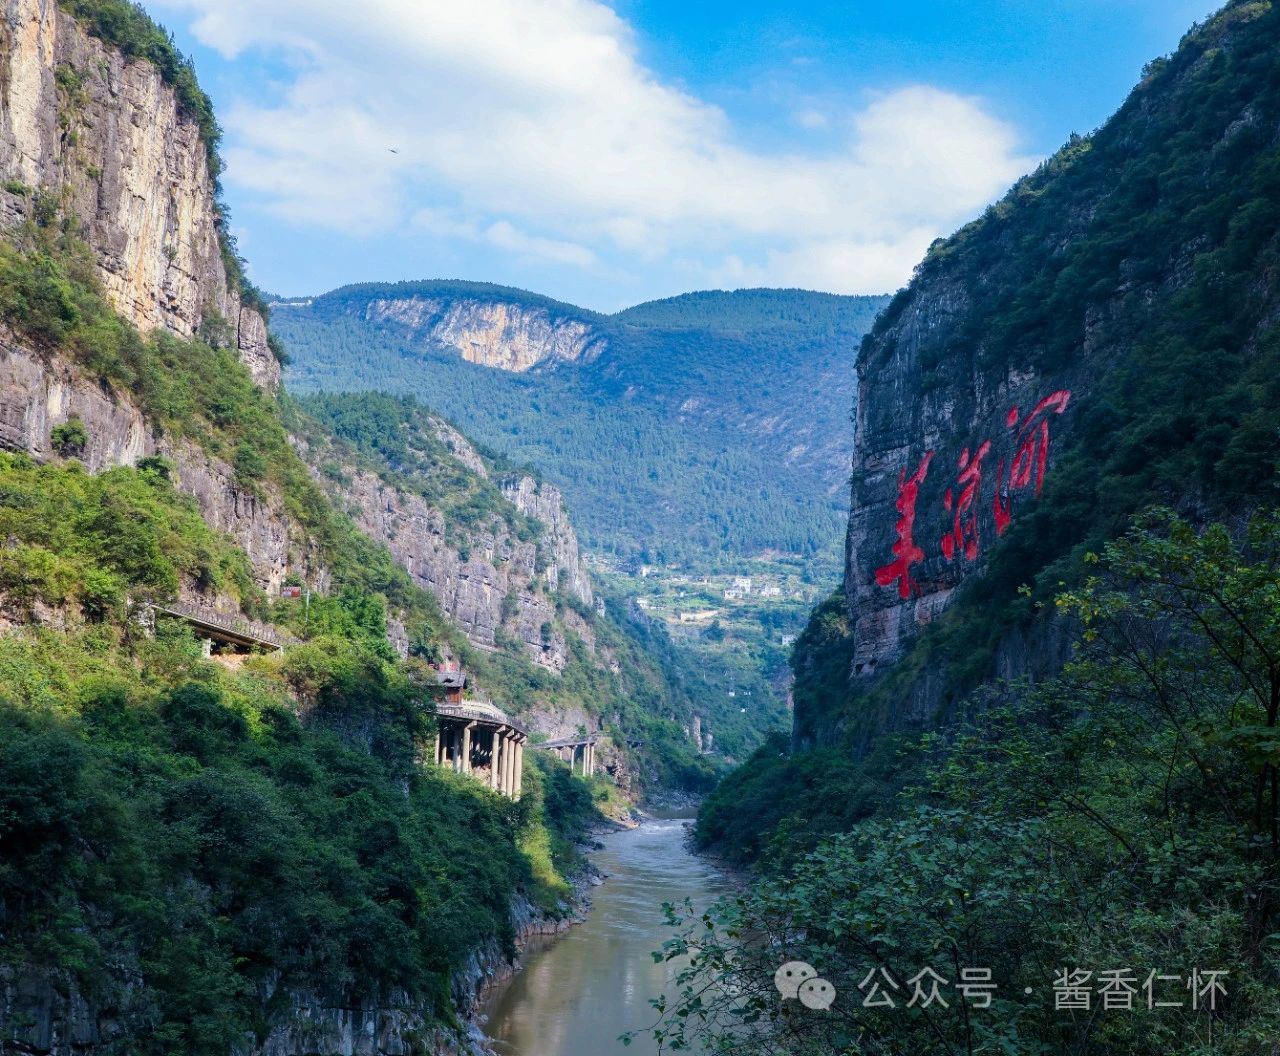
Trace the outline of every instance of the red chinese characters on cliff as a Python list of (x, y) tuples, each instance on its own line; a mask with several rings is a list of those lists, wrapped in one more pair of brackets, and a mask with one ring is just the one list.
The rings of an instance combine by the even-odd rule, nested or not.
[(898, 496), (895, 505), (899, 515), (896, 525), (897, 538), (892, 548), (895, 560), (875, 570), (875, 581), (882, 586), (888, 586), (896, 581), (901, 599), (906, 599), (913, 593), (919, 593), (919, 586), (910, 574), (910, 567), (924, 558), (924, 552), (914, 542), (913, 529), (920, 486), (926, 478), (934, 452), (928, 450), (912, 476), (908, 480), (904, 469), (899, 473)]
[(953, 528), (941, 539), (941, 549), (946, 559), (951, 560), (958, 551), (971, 561), (978, 557), (978, 531), (977, 510), (973, 508), (981, 482), (982, 462), (991, 450), (991, 441), (985, 440), (971, 457), (969, 447), (963, 450), (958, 463), (960, 473), (958, 480), (961, 490), (958, 498), (953, 499), (952, 489), (947, 489), (944, 495), (944, 508), (953, 514)]
[[(1058, 390), (1041, 399), (1024, 418), (1018, 406), (1008, 409), (1005, 420), (1013, 439), (1011, 459), (1001, 454), (997, 459), (992, 510), (997, 535), (1004, 534), (1012, 518), (1012, 493), (1034, 486), (1035, 495), (1040, 496), (1046, 475), (1050, 444), (1049, 417), (1064, 412), (1071, 398), (1070, 390)], [(940, 539), (940, 552), (949, 561), (961, 556), (968, 561), (975, 561), (979, 554), (979, 501), (984, 475), (984, 463), (992, 451), (992, 440), (986, 439), (975, 449), (965, 448), (958, 459), (956, 485), (944, 490), (943, 508), (952, 515), (952, 526)], [(924, 559), (924, 551), (914, 542), (914, 525), (921, 484), (925, 481), (934, 452), (928, 451), (910, 478), (903, 469), (898, 480), (896, 539), (891, 549), (895, 560), (874, 570), (874, 578), (880, 586), (896, 585), (902, 600), (919, 593), (919, 585), (911, 575), (911, 567)]]
[(1050, 413), (1062, 414), (1067, 407), (1071, 394), (1069, 390), (1059, 390), (1042, 399), (1025, 418), (1019, 421), (1019, 407), (1010, 408), (1006, 416), (1006, 427), (1017, 430), (1016, 442), (1018, 447), (1009, 470), (1009, 480), (1004, 482), (1004, 462), (1001, 458), (998, 468), (996, 493), (993, 500), (993, 515), (998, 536), (1003, 534), (1011, 521), (1011, 492), (1028, 487), (1034, 475), (1036, 497), (1042, 492), (1048, 459), (1050, 439), (1048, 418)]

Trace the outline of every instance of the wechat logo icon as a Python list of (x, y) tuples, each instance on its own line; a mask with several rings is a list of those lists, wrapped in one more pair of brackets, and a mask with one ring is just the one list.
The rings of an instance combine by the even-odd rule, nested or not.
[(817, 971), (808, 963), (800, 961), (789, 961), (779, 966), (774, 975), (775, 985), (784, 1000), (795, 999), (808, 1008), (815, 1010), (825, 1010), (830, 1008), (837, 994), (831, 983), (819, 977)]

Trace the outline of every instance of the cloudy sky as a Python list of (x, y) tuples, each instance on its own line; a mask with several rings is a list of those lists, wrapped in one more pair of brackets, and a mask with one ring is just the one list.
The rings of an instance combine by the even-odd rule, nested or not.
[(281, 0), (156, 0), (148, 5), (191, 55), (225, 125), (226, 193), (241, 247), (260, 286), (284, 294), (316, 293), (351, 281), (440, 277), (477, 279), (520, 286), (604, 311), (696, 288), (799, 286), (838, 292), (884, 292), (900, 286), (931, 240), (968, 220), (1074, 131), (1089, 131), (1118, 106), (1146, 60), (1171, 49), (1190, 23), (1214, 8), (1210, 0), (789, 0), (618, 0)]

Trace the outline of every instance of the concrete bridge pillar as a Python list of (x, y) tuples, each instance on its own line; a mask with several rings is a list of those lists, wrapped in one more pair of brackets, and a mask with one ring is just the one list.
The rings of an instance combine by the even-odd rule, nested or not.
[(472, 772), (471, 758), (472, 740), (472, 730), (476, 723), (471, 721), (463, 727), (461, 749), (459, 759), (459, 772), (468, 774)]
[(513, 791), (512, 798), (518, 800), (521, 794), (524, 748), (523, 740), (517, 740), (515, 747), (514, 766), (515, 770)]

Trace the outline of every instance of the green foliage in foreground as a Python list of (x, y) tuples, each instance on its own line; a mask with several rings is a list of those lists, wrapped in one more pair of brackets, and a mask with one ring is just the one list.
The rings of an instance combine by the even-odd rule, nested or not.
[[(0, 602), (11, 616), (37, 601), (56, 607), (66, 631), (29, 626), (0, 635), (0, 958), (9, 979), (56, 980), (121, 1025), (123, 1052), (226, 1052), (247, 1035), (262, 1039), (274, 1010), (260, 995), (278, 984), (342, 1005), (407, 993), (433, 1023), (453, 1022), (450, 976), (476, 947), (493, 939), (511, 949), (510, 901), (522, 893), (549, 912), (560, 912), (577, 832), (594, 816), (591, 790), (548, 759), (515, 805), (475, 781), (415, 761), (435, 733), (423, 704), (429, 692), (414, 664), (401, 664), (387, 645), (384, 603), (352, 588), (316, 602), (311, 640), (280, 655), (248, 658), (237, 671), (208, 662), (184, 625), (159, 617), (154, 638), (126, 619), (124, 598), (172, 588), (179, 575), (234, 581), (247, 575), (244, 556), (211, 532), (158, 466), (88, 476), (76, 462), (36, 467), (23, 455), (0, 455)], [(24, 1022), (5, 1026), (21, 1039)]]
[(7, 540), (0, 552), (0, 593), (13, 605), (27, 607), (37, 602), (56, 607), (74, 603), (91, 618), (122, 617), (129, 592), (163, 598), (175, 595), (182, 580), (204, 592), (223, 592), (250, 600), (258, 595), (245, 554), (207, 527), (193, 499), (175, 492), (163, 463), (155, 461), (138, 470), (120, 468), (92, 477), (76, 463), (38, 466), (25, 455), (0, 453), (0, 538)]
[[(660, 1032), (672, 1048), (698, 1035), (722, 1053), (867, 1054), (969, 1053), (1238, 1054), (1266, 1052), (1280, 1029), (1280, 829), (1280, 515), (1257, 516), (1240, 539), (1217, 526), (1200, 534), (1172, 515), (1158, 513), (1106, 550), (1101, 572), (1057, 604), (1082, 630), (1076, 658), (1059, 680), (1039, 687), (1009, 686), (986, 694), (974, 721), (926, 743), (920, 781), (883, 809), (704, 917), (685, 919), (665, 955), (692, 955), (678, 999), (662, 1009)], [(838, 991), (834, 1008), (825, 1014), (780, 1001), (771, 977), (780, 962), (793, 958), (811, 963)], [(1091, 1010), (1055, 1010), (1054, 984), (1064, 969), (1090, 971)], [(1101, 1009), (1099, 972), (1128, 968), (1133, 979), (1134, 1011)], [(989, 1010), (964, 1001), (954, 986), (965, 968), (989, 968), (998, 987)], [(908, 1007), (912, 977), (926, 967), (946, 978), (948, 1006)], [(1185, 980), (1194, 971), (1225, 971), (1226, 995), (1193, 1009)], [(885, 970), (902, 989), (895, 992), (876, 976), (897, 1007), (867, 1007), (868, 973)], [(1182, 1007), (1148, 1009), (1143, 986), (1152, 970), (1182, 979), (1161, 984), (1154, 1000), (1182, 1002)]]
[[(245, 1032), (262, 1034), (264, 1010), (254, 987), (273, 979), (344, 1002), (407, 990), (439, 1021), (450, 1021), (449, 975), (472, 948), (495, 935), (511, 942), (507, 903), (518, 887), (533, 884), (530, 866), (516, 844), (523, 827), (520, 811), (477, 783), (438, 769), (413, 767), (409, 746), (421, 723), (376, 655), (354, 656), (362, 680), (323, 687), (337, 729), (362, 723), (377, 734), (368, 752), (315, 718), (304, 727), (278, 684), (265, 676), (219, 677), (188, 637), (163, 635), (141, 651), (147, 685), (113, 657), (120, 644), (102, 627), (69, 639), (37, 631), (0, 639), (0, 835), (6, 850), (0, 873), (0, 962), (19, 975), (58, 976), (105, 1010), (117, 1008), (133, 1052), (226, 1052)], [(97, 657), (92, 674), (79, 665), (81, 650)]]

